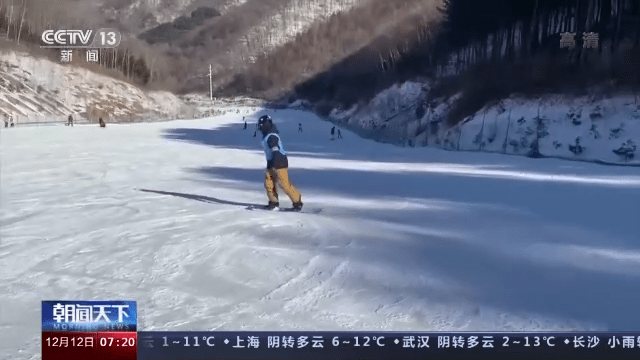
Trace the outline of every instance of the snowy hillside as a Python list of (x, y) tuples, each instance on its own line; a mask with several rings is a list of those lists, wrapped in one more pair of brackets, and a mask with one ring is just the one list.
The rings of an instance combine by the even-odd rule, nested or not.
[[(225, 42), (224, 51), (206, 51), (206, 64), (212, 63), (212, 70), (214, 74), (214, 89), (227, 84), (235, 73), (230, 70), (230, 64), (235, 64), (244, 67), (256, 61), (259, 56), (270, 53), (279, 47), (294, 40), (296, 36), (308, 30), (313, 26), (326, 21), (334, 14), (348, 11), (355, 7), (366, 5), (370, 0), (292, 0), (260, 4), (258, 2), (247, 2), (228, 7), (223, 13), (221, 20), (216, 20), (219, 24), (234, 18), (238, 23), (249, 14), (253, 22), (241, 31), (231, 32), (224, 30), (226, 35), (233, 42)], [(220, 26), (214, 21), (212, 25), (199, 33), (204, 43), (209, 43), (208, 35), (212, 30), (216, 34), (222, 32)], [(209, 70), (202, 68), (202, 74)]]
[[(552, 157), (583, 161), (593, 161), (629, 165), (640, 165), (640, 95), (619, 95), (611, 97), (587, 96), (574, 98), (558, 95), (548, 95), (536, 100), (531, 100), (514, 97), (502, 101), (498, 104), (486, 107), (453, 128), (446, 127), (446, 118), (451, 107), (457, 98), (445, 99), (428, 99), (429, 85), (408, 82), (391, 88), (379, 94), (365, 106), (356, 106), (348, 110), (334, 110), (330, 116), (331, 120), (379, 141), (416, 146), (433, 146), (449, 150), (476, 151), (543, 157)], [(420, 105), (432, 102), (432, 109)]]
[[(458, 128), (459, 150), (495, 152), (503, 152), (510, 154), (526, 155), (535, 152), (536, 145), (541, 156), (564, 158), (578, 160), (593, 160), (609, 163), (640, 165), (640, 153), (637, 148), (640, 143), (640, 104), (635, 96), (619, 96), (609, 99), (595, 99), (586, 97), (575, 99), (568, 99), (557, 96), (550, 96), (540, 101), (509, 99), (496, 106), (489, 107), (476, 115)], [(451, 131), (443, 141), (453, 148), (456, 140), (454, 135)]]
[(201, 117), (207, 117), (231, 114), (246, 116), (255, 112), (257, 108), (261, 107), (263, 105), (264, 101), (256, 99), (243, 97), (229, 98), (213, 98), (213, 100), (208, 96), (193, 93), (185, 95), (179, 97), (187, 106), (189, 106), (201, 114)]
[[(640, 316), (637, 300), (640, 296), (640, 176), (636, 168), (614, 167), (552, 159), (534, 159), (496, 154), (451, 152), (438, 149), (401, 147), (365, 140), (343, 129), (343, 140), (329, 140), (330, 125), (309, 112), (290, 110), (269, 111), (279, 128), (289, 157), (291, 181), (300, 189), (306, 208), (323, 208), (322, 214), (246, 211), (245, 205), (267, 203), (263, 182), (265, 159), (251, 126), (259, 114), (250, 107), (232, 109), (223, 116), (196, 120), (97, 126), (1, 128), (0, 247), (0, 360), (38, 359), (40, 350), (40, 300), (45, 299), (133, 299), (138, 301), (140, 330), (557, 330), (634, 329)], [(242, 116), (249, 116), (250, 128), (243, 130)], [(285, 207), (290, 202), (281, 194)]]
[(253, 50), (248, 54), (250, 59), (254, 60), (256, 56), (273, 51), (277, 47), (293, 40), (295, 36), (307, 30), (315, 22), (321, 22), (325, 21), (334, 14), (347, 11), (356, 6), (361, 6), (369, 0), (343, 0), (339, 1), (315, 0), (293, 0), (280, 11), (264, 18), (262, 22), (251, 29), (251, 30), (243, 39), (244, 45)]
[(187, 108), (179, 98), (168, 92), (146, 92), (126, 82), (92, 72), (83, 68), (53, 62), (49, 60), (36, 58), (27, 54), (10, 51), (0, 51), (0, 116), (9, 113), (13, 115), (18, 124), (58, 121), (66, 121), (68, 114), (74, 114), (75, 118), (96, 121), (98, 116), (103, 116), (111, 122), (132, 121), (142, 119), (164, 119), (180, 117), (194, 117), (194, 110)]

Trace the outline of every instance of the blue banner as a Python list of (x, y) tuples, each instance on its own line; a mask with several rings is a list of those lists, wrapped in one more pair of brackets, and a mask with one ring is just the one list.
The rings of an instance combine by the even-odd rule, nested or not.
[(137, 309), (135, 301), (104, 301), (51, 300), (47, 301), (42, 301), (42, 331), (67, 331), (98, 332), (103, 331), (107, 332), (132, 331), (137, 331)]

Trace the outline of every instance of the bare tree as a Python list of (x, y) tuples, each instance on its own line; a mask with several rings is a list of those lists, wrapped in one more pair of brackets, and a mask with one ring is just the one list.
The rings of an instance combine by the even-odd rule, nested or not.
[(124, 73), (125, 66), (125, 62), (127, 54), (128, 49), (125, 49), (125, 52), (122, 60), (121, 71)]
[(157, 56), (154, 56), (152, 61), (151, 63), (150, 74), (148, 83), (151, 83), (153, 80), (153, 72), (154, 66), (156, 59)]
[(529, 26), (529, 38), (527, 42), (527, 56), (531, 56), (531, 48), (533, 44), (533, 39), (535, 39), (534, 33), (536, 29), (536, 25), (538, 24), (538, 0), (536, 0), (536, 3), (533, 8), (533, 15), (531, 18), (531, 23)]
[(616, 3), (616, 15), (617, 19), (615, 21), (615, 29), (612, 41), (611, 51), (614, 52), (617, 47), (619, 43), (620, 32), (621, 26), (622, 12), (623, 14), (622, 7), (623, 3), (622, 0), (617, 0)]
[(586, 15), (585, 32), (589, 32), (591, 30), (593, 23), (595, 7), (595, 1), (597, 0), (587, 0), (589, 1)]
[(134, 59), (133, 63), (131, 65), (131, 78), (132, 80), (135, 74), (134, 72), (135, 66), (135, 64), (141, 60), (142, 59)]
[(17, 33), (17, 44), (19, 44), (22, 27), (26, 10), (26, 0), (23, 0), (23, 6), (22, 4), (23, 9), (19, 29)]
[[(639, 20), (638, 25), (636, 31), (636, 35), (635, 44), (634, 44), (636, 48), (639, 46), (640, 46), (640, 22)], [(636, 6), (640, 8), (640, 3), (636, 3)], [(640, 13), (640, 9), (636, 9), (639, 13)]]
[(10, 26), (11, 26), (13, 11), (13, 0), (12, 1), (9, 14), (8, 17), (7, 32), (6, 37), (8, 41), (9, 38)]

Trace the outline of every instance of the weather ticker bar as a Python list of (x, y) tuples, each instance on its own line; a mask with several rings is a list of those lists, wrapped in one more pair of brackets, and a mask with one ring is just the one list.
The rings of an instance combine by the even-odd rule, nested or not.
[(137, 360), (190, 360), (213, 359), (227, 360), (244, 359), (303, 359), (307, 360), (322, 359), (358, 360), (371, 359), (397, 360), (426, 359), (451, 359), (455, 358), (474, 359), (530, 359), (640, 359), (640, 332), (525, 333), (517, 332), (474, 333), (469, 332), (143, 332), (138, 332), (138, 343)]
[(42, 360), (80, 359), (105, 360), (218, 360), (305, 359), (375, 360), (450, 359), (455, 358), (476, 359), (601, 359), (640, 359), (640, 332), (492, 332), (321, 332), (305, 331), (285, 332), (281, 331), (203, 332), (139, 331), (137, 320), (137, 302), (130, 300), (42, 300)]

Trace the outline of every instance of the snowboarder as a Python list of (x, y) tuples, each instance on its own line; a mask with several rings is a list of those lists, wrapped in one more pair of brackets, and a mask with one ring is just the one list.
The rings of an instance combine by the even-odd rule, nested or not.
[(243, 117), (244, 125), (243, 130), (246, 130), (247, 128), (247, 123), (245, 119), (245, 117)]
[(335, 131), (335, 127), (336, 126), (332, 127), (331, 132), (331, 140), (332, 140), (336, 139), (334, 137)]
[(68, 124), (67, 122), (66, 126), (73, 126), (73, 120), (72, 115), (69, 115), (68, 120)]
[(276, 186), (278, 182), (293, 203), (293, 208), (298, 211), (302, 209), (301, 195), (297, 189), (290, 183), (288, 173), (288, 160), (276, 127), (273, 123), (270, 116), (265, 115), (260, 117), (257, 125), (263, 136), (262, 143), (267, 161), (267, 168), (265, 174), (265, 187), (269, 201), (267, 208), (272, 209), (279, 207), (279, 201)]
[(337, 130), (337, 135), (338, 139), (342, 139), (342, 137), (340, 129)]
[(103, 128), (106, 127), (106, 124), (102, 118), (100, 116), (99, 121), (100, 128), (101, 127)]
[(298, 132), (302, 132), (303, 130), (302, 131), (302, 127), (301, 123), (299, 123), (299, 127)]

